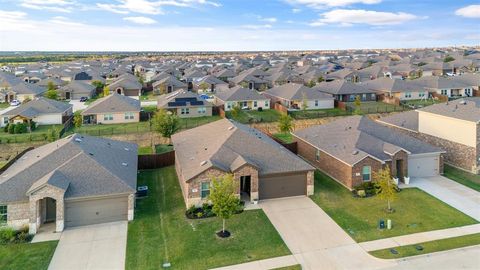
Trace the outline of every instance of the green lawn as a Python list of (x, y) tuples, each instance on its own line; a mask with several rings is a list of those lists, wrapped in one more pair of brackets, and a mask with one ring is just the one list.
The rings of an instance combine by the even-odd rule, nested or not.
[(253, 110), (243, 110), (235, 117), (234, 118), (231, 112), (226, 112), (226, 116), (236, 121), (244, 124), (260, 122), (277, 122), (281, 114), (277, 111), (273, 109), (268, 109), (266, 110), (261, 111)]
[[(378, 113), (391, 112), (398, 111), (402, 111), (404, 110), (403, 106), (397, 106), (390, 104), (382, 102), (368, 101), (370, 102), (362, 102), (360, 107), (363, 113), (365, 114)], [(355, 110), (355, 106), (354, 102), (348, 102), (347, 105), (350, 109)]]
[(8, 163), (8, 161), (6, 161), (0, 160), (0, 169)]
[(5, 103), (7, 102), (3, 103), (0, 103), (0, 109), (4, 109), (9, 107), (10, 106), (9, 103)]
[(50, 241), (48, 242), (36, 243), (14, 244), (0, 245), (0, 269), (7, 270), (15, 270), (19, 269), (26, 270), (36, 270), (47, 269), (56, 248), (58, 241)]
[(431, 105), (438, 103), (441, 103), (441, 101), (437, 100), (429, 99), (427, 100), (407, 100), (402, 102), (404, 105), (415, 108), (419, 108)]
[(55, 127), (59, 131), (63, 129), (63, 125), (41, 125), (36, 128), (33, 132), (29, 133), (15, 134), (11, 134), (6, 132), (5, 133), (3, 129), (4, 128), (0, 129), (0, 143), (18, 143), (36, 141), (45, 141), (47, 136), (47, 131), (50, 129)]
[(298, 265), (286, 266), (288, 267), (283, 267), (272, 269), (273, 270), (301, 270), (302, 268), (300, 264), (296, 264)]
[(480, 191), (480, 176), (470, 173), (464, 171), (445, 164), (444, 167), (444, 176), (461, 184), (471, 188), (477, 191)]
[(153, 91), (149, 91), (145, 93), (144, 93), (140, 96), (140, 100), (143, 101), (155, 101), (157, 100), (159, 95), (154, 95)]
[(160, 154), (172, 151), (173, 149), (173, 145), (158, 144), (160, 145), (155, 145), (155, 149), (157, 154)]
[[(468, 235), (426, 242), (417, 244), (398, 247), (393, 248), (399, 253), (395, 254), (391, 253), (391, 248), (373, 251), (368, 253), (374, 256), (379, 258), (386, 259), (393, 259), (406, 257), (418, 255), (447, 250), (459, 248), (476, 245), (480, 245), (480, 233)], [(417, 245), (423, 247), (423, 250), (416, 250)]]
[[(474, 224), (479, 222), (453, 208), (428, 194), (416, 188), (403, 189), (398, 195), (392, 205), (395, 210), (394, 213), (387, 214), (384, 210), (386, 207), (386, 202), (380, 200), (377, 196), (366, 198), (357, 198), (353, 197), (351, 192), (323, 173), (317, 171), (315, 174), (315, 193), (311, 198), (354, 239), (358, 242), (368, 241), (402, 235)], [(378, 223), (380, 219), (391, 219), (394, 227), (390, 230), (382, 230), (378, 229)]]
[(206, 269), (291, 254), (288, 249), (262, 210), (250, 210), (234, 216), (226, 223), (227, 228), (233, 235), (227, 239), (219, 239), (215, 233), (221, 229), (221, 220), (217, 218), (210, 218), (199, 220), (190, 220), (185, 217), (185, 205), (174, 167), (167, 167), (162, 169), (139, 172), (138, 185), (149, 185), (149, 196), (138, 201), (135, 213), (135, 220), (129, 223), (126, 262), (126, 269), (161, 269), (164, 262), (171, 262), (171, 269)]
[(144, 155), (153, 154), (153, 150), (151, 146), (148, 146), (144, 147), (139, 147), (138, 150), (138, 155)]
[(293, 141), (292, 135), (289, 133), (275, 133), (277, 134), (273, 134), (273, 138), (274, 137), (284, 142), (285, 143), (292, 143)]
[(352, 114), (344, 110), (342, 110), (338, 108), (334, 108), (332, 109), (327, 109), (309, 110), (301, 111), (303, 110), (294, 111), (290, 111), (289, 113), (293, 118), (298, 119), (309, 119), (327, 117), (333, 117), (338, 116), (351, 115)]

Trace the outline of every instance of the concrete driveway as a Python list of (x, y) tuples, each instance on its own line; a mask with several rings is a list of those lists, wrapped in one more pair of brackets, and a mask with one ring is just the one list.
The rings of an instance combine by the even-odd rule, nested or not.
[(83, 269), (87, 270), (94, 269), (111, 270), (124, 269), (126, 250), (128, 221), (121, 221), (96, 225), (84, 226), (72, 228), (68, 228), (63, 232), (55, 252), (48, 269), (51, 270), (78, 270)]
[(71, 100), (70, 99), (69, 104), (73, 105), (73, 112), (76, 112), (77, 111), (86, 109), (88, 106), (84, 103), (86, 102), (81, 102), (78, 100)]
[(380, 260), (371, 256), (364, 250), (341, 228), (318, 206), (308, 197), (294, 197), (280, 199), (261, 201), (259, 205), (264, 211), (298, 262), (306, 269), (376, 269), (394, 266), (397, 263), (390, 261)]
[(422, 178), (416, 178), (411, 180), (410, 186), (419, 188), (453, 207), (466, 214), (480, 221), (480, 193), (445, 177), (441, 176), (434, 176), (436, 177)]

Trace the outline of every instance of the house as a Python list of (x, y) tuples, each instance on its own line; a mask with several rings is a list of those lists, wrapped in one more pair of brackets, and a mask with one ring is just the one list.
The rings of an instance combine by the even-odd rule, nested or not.
[(359, 96), (361, 100), (365, 102), (372, 101), (376, 101), (376, 92), (363, 86), (360, 84), (356, 84), (349, 82), (341, 80), (335, 81), (318, 83), (313, 89), (317, 90), (324, 93), (330, 94), (338, 101), (347, 102), (351, 102), (355, 101), (356, 97)]
[(164, 78), (159, 79), (152, 84), (153, 90), (154, 93), (159, 94), (165, 94), (173, 92), (181, 89), (185, 89), (186, 88), (186, 84), (178, 80), (175, 76), (167, 74), (163, 77)]
[(217, 91), (223, 91), (228, 89), (229, 87), (228, 83), (225, 82), (219, 79), (212, 75), (208, 75), (198, 80), (194, 81), (193, 89), (198, 92), (209, 92), (213, 93)]
[(307, 87), (302, 84), (290, 83), (276, 86), (263, 92), (263, 95), (271, 100), (272, 103), (279, 103), (290, 109), (302, 109), (305, 102), (308, 110), (321, 109), (329, 109), (334, 108), (334, 99), (332, 95), (321, 92)]
[(238, 86), (224, 91), (218, 91), (214, 96), (214, 101), (215, 105), (223, 107), (224, 111), (230, 111), (233, 107), (238, 106), (243, 109), (257, 110), (261, 108), (261, 110), (266, 109), (270, 109), (270, 99), (260, 95), (257, 91), (244, 88)]
[(471, 97), (433, 105), (412, 111), (397, 114), (390, 116), (379, 118), (379, 122), (392, 126), (418, 139), (446, 150), (445, 158), (445, 162), (449, 164), (467, 171), (478, 174), (480, 173), (480, 97)]
[(433, 76), (423, 77), (411, 81), (422, 87), (429, 92), (433, 92), (452, 98), (467, 97), (472, 96), (473, 92), (473, 86), (459, 80), (452, 78), (441, 77)]
[(115, 92), (121, 95), (133, 97), (137, 97), (138, 98), (141, 94), (142, 88), (142, 84), (139, 82), (137, 77), (129, 73), (125, 73), (117, 78), (112, 83), (108, 85), (109, 88), (111, 93)]
[(201, 98), (198, 94), (184, 90), (178, 90), (172, 93), (163, 95), (158, 98), (157, 104), (157, 108), (167, 110), (180, 117), (181, 118), (188, 118), (208, 116), (212, 116), (212, 110), (213, 104)]
[(38, 125), (59, 125), (64, 124), (66, 120), (73, 115), (73, 105), (63, 102), (41, 97), (22, 104), (0, 116), (1, 121), (0, 123), (0, 127), (6, 126), (9, 123), (29, 123), (33, 121)]
[(58, 91), (60, 98), (62, 98), (68, 100), (78, 100), (83, 97), (87, 97), (90, 98), (94, 96), (96, 92), (96, 87), (90, 84), (83, 81), (77, 81), (75, 80), (70, 82), (64, 86), (60, 87)]
[(372, 174), (387, 166), (390, 168), (392, 176), (402, 181), (407, 177), (424, 177), (437, 175), (443, 172), (443, 163), (441, 155), (444, 151), (396, 130), (382, 125), (364, 116), (351, 116), (322, 125), (313, 126), (293, 133), (293, 140), (297, 142), (298, 154), (325, 173), (346, 187), (351, 189), (365, 182), (372, 181)]
[(199, 127), (181, 132), (173, 135), (172, 140), (174, 146), (176, 169), (186, 206), (199, 205), (207, 201), (210, 190), (212, 177), (218, 177), (227, 174), (233, 174), (237, 187), (236, 192), (243, 200), (252, 201), (292, 196), (313, 195), (313, 167), (261, 132), (248, 126), (233, 122), (227, 119), (223, 119)]
[(44, 223), (56, 222), (55, 231), (60, 232), (66, 227), (70, 227), (125, 220), (133, 220), (137, 174), (137, 145), (98, 137), (93, 137), (74, 134), (49, 144), (37, 148), (27, 152), (0, 175), (0, 215), (5, 218), (0, 220), (8, 226), (18, 229), (29, 225), (29, 232), (34, 235)]
[(252, 69), (245, 70), (230, 80), (231, 86), (241, 86), (250, 89), (254, 90), (259, 90), (268, 88), (268, 81), (264, 78), (271, 75), (259, 68), (250, 68)]
[(383, 96), (396, 98), (401, 101), (408, 100), (414, 100), (425, 99), (429, 98), (429, 91), (420, 85), (415, 83), (415, 80), (411, 80), (393, 79), (386, 77), (375, 79), (361, 84), (366, 88), (371, 90), (376, 91), (378, 96)]
[(115, 93), (110, 95), (96, 100), (83, 111), (80, 113), (83, 117), (83, 122), (86, 124), (114, 124), (125, 123), (140, 122), (140, 112), (141, 108), (140, 101), (132, 98)]

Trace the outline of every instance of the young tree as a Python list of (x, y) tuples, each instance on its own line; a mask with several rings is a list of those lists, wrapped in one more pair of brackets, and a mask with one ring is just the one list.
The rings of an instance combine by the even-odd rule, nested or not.
[(74, 116), (73, 123), (75, 128), (80, 128), (82, 126), (83, 122), (83, 118), (81, 114), (80, 115), (80, 111), (76, 111), (74, 114)]
[(101, 89), (105, 86), (101, 81), (95, 80), (90, 83), (98, 89)]
[(386, 166), (385, 169), (381, 169), (377, 172), (373, 172), (373, 179), (378, 188), (377, 192), (377, 196), (382, 200), (387, 201), (387, 211), (392, 212), (391, 204), (395, 199), (397, 195), (396, 185), (390, 174), (390, 170), (388, 166)]
[(241, 111), (241, 108), (238, 104), (232, 107), (234, 108), (231, 109), (231, 113), (234, 118), (235, 118), (239, 115)]
[(361, 100), (359, 95), (358, 94), (355, 98), (354, 104), (355, 108), (354, 114), (360, 115), (361, 114), (362, 114), (361, 104)]
[(56, 90), (56, 88), (55, 84), (51, 81), (50, 80), (47, 84), (47, 91), (50, 90)]
[(304, 115), (306, 114), (306, 110), (307, 110), (309, 106), (308, 105), (308, 100), (305, 92), (303, 93), (302, 94), (302, 104), (301, 109)]
[(209, 88), (209, 84), (205, 82), (202, 82), (199, 86), (200, 89), (204, 92)]
[(109, 95), (110, 95), (110, 90), (108, 86), (104, 86), (103, 89), (103, 96), (105, 97)]
[(321, 77), (318, 77), (317, 82), (320, 83), (324, 81), (324, 77), (323, 76), (319, 76)]
[(316, 83), (313, 79), (311, 80), (308, 82), (307, 82), (306, 86), (310, 88), (314, 87), (316, 84)]
[(49, 142), (53, 142), (60, 138), (60, 131), (55, 127), (51, 128), (53, 129), (48, 129), (47, 134), (47, 139)]
[(279, 131), (285, 134), (292, 131), (293, 129), (293, 121), (292, 117), (287, 114), (283, 114), (279, 117), (278, 124)]
[(172, 135), (178, 131), (179, 127), (179, 120), (177, 116), (175, 115), (170, 114), (165, 110), (162, 109), (157, 111), (152, 119), (152, 122), (155, 130), (160, 133), (163, 137), (170, 139)]
[(53, 89), (49, 89), (51, 90), (47, 90), (44, 95), (46, 98), (56, 100), (58, 99), (58, 94), (57, 90)]
[(233, 175), (227, 174), (222, 177), (212, 178), (209, 199), (212, 204), (212, 212), (222, 219), (222, 230), (220, 236), (223, 237), (227, 237), (231, 234), (225, 230), (225, 221), (231, 217), (235, 212), (239, 205), (239, 199), (235, 193), (236, 187), (234, 182)]
[(243, 88), (247, 88), (248, 90), (249, 86), (249, 83), (245, 81), (241, 81), (239, 85)]

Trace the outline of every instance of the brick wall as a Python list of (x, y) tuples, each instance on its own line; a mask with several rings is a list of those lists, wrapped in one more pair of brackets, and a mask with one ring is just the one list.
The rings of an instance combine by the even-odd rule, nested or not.
[(354, 165), (352, 169), (352, 178), (350, 188), (356, 187), (364, 182), (363, 180), (362, 171), (364, 166), (370, 166), (371, 168), (371, 180), (373, 180), (373, 174), (383, 168), (383, 164), (377, 160), (374, 159), (370, 157), (367, 157), (362, 160)]

